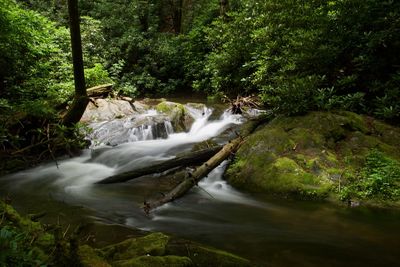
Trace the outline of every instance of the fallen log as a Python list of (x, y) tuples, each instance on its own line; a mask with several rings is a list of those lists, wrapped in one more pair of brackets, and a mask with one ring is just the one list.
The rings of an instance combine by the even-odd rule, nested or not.
[(124, 182), (146, 175), (156, 173), (160, 173), (173, 168), (177, 167), (181, 167), (193, 165), (198, 165), (202, 163), (214, 155), (220, 150), (222, 149), (222, 146), (217, 146), (205, 149), (194, 152), (187, 153), (181, 156), (159, 163), (141, 168), (112, 176), (106, 178), (96, 183), (99, 184), (108, 184)]
[(187, 174), (184, 181), (182, 182), (172, 190), (159, 199), (151, 202), (145, 202), (143, 208), (146, 214), (147, 214), (152, 210), (164, 204), (172, 201), (176, 199), (181, 197), (195, 185), (204, 177), (238, 149), (240, 145), (243, 140), (240, 136), (223, 147), (218, 153), (213, 156), (206, 162), (196, 169), (193, 173), (189, 172)]
[(240, 136), (231, 141), (227, 144), (217, 153), (209, 159), (203, 164), (199, 167), (193, 172), (187, 172), (185, 179), (173, 189), (167, 193), (163, 195), (163, 197), (159, 199), (148, 202), (146, 200), (144, 203), (143, 209), (146, 214), (149, 214), (150, 211), (162, 205), (175, 200), (181, 197), (200, 181), (201, 179), (205, 177), (215, 168), (219, 165), (226, 159), (230, 156), (233, 155), (244, 141), (244, 137), (248, 136), (250, 134), (261, 124), (269, 120), (271, 118), (268, 116), (264, 116), (262, 115), (256, 119), (250, 120), (243, 125), (239, 135)]
[(100, 85), (93, 87), (87, 89), (87, 93), (88, 97), (107, 97), (112, 91), (113, 84), (102, 84), (104, 85)]

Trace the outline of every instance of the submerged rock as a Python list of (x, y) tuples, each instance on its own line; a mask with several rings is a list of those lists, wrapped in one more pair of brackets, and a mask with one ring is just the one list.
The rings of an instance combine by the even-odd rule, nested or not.
[(41, 223), (32, 221), (19, 215), (11, 206), (0, 201), (0, 212), (2, 216), (0, 228), (2, 256), (0, 260), (0, 265), (9, 266), (17, 265), (22, 262), (27, 266), (47, 265), (54, 266), (81, 266), (94, 267), (123, 266), (154, 267), (173, 266), (177, 267), (212, 266), (253, 266), (250, 261), (230, 253), (189, 241), (169, 236), (162, 233), (151, 233), (141, 237), (127, 239), (119, 243), (101, 248), (94, 248), (86, 244), (79, 244), (75, 247), (71, 247), (72, 236), (65, 236), (66, 232), (62, 231), (60, 227), (54, 227), (50, 230), (46, 230)]
[(253, 134), (246, 140), (237, 153), (234, 161), (227, 170), (226, 179), (237, 188), (253, 192), (264, 192), (281, 196), (305, 199), (326, 199), (331, 193), (336, 194), (347, 180), (348, 177), (355, 177), (357, 172), (364, 164), (366, 155), (373, 149), (377, 149), (398, 160), (400, 159), (400, 129), (383, 123), (368, 117), (349, 112), (311, 112), (304, 116), (276, 118)]
[(193, 242), (171, 237), (161, 233), (153, 233), (143, 237), (128, 239), (115, 245), (108, 246), (102, 249), (96, 251), (115, 266), (222, 266), (251, 266), (250, 262), (245, 259), (223, 251), (201, 245)]

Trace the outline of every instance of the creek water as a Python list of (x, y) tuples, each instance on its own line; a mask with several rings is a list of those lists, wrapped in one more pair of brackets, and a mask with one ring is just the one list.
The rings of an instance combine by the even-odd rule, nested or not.
[[(57, 164), (51, 163), (4, 177), (0, 178), (0, 194), (12, 196), (17, 208), (27, 213), (47, 210), (55, 216), (62, 216), (66, 220), (79, 220), (83, 218), (108, 224), (116, 224), (146, 231), (160, 231), (220, 248), (250, 259), (262, 266), (397, 266), (400, 261), (400, 213), (392, 210), (377, 210), (361, 207), (353, 208), (341, 207), (327, 203), (303, 202), (269, 198), (264, 195), (252, 195), (240, 192), (229, 185), (222, 177), (227, 161), (215, 169), (185, 196), (154, 211), (149, 216), (145, 215), (141, 208), (143, 201), (163, 191), (165, 183), (160, 176), (147, 176), (121, 184), (101, 185), (93, 183), (111, 175), (174, 157), (178, 153), (191, 149), (194, 144), (218, 136), (217, 141), (223, 143), (234, 133), (229, 129), (244, 122), (241, 116), (224, 113), (220, 116), (212, 115), (212, 109), (192, 110), (195, 121), (187, 133), (173, 133), (170, 124), (166, 124), (167, 137), (163, 139), (152, 139), (151, 131), (146, 127), (122, 133), (124, 142), (114, 147), (99, 145), (85, 151), (78, 157), (60, 160)], [(97, 129), (103, 128), (99, 133), (103, 135), (109, 134), (102, 123)]]

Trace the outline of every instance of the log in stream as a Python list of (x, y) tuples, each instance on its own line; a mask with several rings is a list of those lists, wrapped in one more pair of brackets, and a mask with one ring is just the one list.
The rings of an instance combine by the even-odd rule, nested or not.
[(124, 182), (149, 174), (160, 173), (173, 168), (177, 167), (181, 167), (193, 165), (198, 165), (202, 163), (210, 158), (223, 148), (221, 146), (217, 146), (193, 152), (190, 152), (172, 159), (148, 166), (134, 170), (108, 177), (96, 183), (99, 184), (108, 184)]
[(258, 118), (250, 120), (243, 125), (240, 132), (239, 136), (227, 144), (213, 156), (199, 167), (193, 172), (187, 172), (185, 179), (173, 189), (164, 195), (160, 198), (149, 202), (145, 201), (144, 204), (143, 209), (146, 214), (148, 214), (154, 209), (162, 205), (175, 200), (181, 197), (200, 181), (202, 178), (206, 177), (209, 173), (226, 159), (230, 156), (234, 154), (240, 146), (245, 140), (244, 138), (250, 134), (261, 124), (269, 120), (269, 116), (259, 116)]

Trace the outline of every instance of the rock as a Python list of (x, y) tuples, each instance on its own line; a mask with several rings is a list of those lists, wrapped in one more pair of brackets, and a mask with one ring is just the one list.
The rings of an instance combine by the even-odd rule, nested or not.
[(194, 119), (190, 113), (184, 105), (178, 103), (166, 101), (164, 101), (160, 103), (154, 108), (160, 113), (165, 114), (169, 117), (174, 129), (176, 132), (189, 131), (189, 130), (191, 126), (194, 121)]
[(251, 266), (250, 262), (247, 260), (227, 252), (203, 246), (193, 242), (175, 238), (159, 233), (153, 233), (143, 237), (128, 239), (120, 243), (105, 247), (98, 252), (115, 266), (203, 266)]
[(117, 118), (121, 118), (137, 113), (133, 108), (130, 102), (122, 100), (108, 99), (94, 99), (94, 103), (90, 101), (81, 119), (81, 122), (92, 122), (107, 121), (112, 120)]
[(373, 149), (379, 149), (388, 155), (400, 159), (400, 129), (383, 123), (368, 117), (349, 112), (311, 112), (305, 116), (289, 117), (278, 117), (262, 127), (248, 138), (239, 150), (233, 163), (228, 167), (225, 177), (235, 187), (252, 192), (261, 192), (288, 197), (307, 199), (323, 199), (335, 192), (339, 182), (343, 183), (343, 179), (356, 175), (357, 171), (364, 164), (366, 155)]
[(176, 238), (160, 233), (151, 233), (141, 237), (127, 239), (119, 243), (99, 249), (83, 244), (78, 247), (76, 254), (71, 253), (71, 248), (68, 244), (69, 237), (54, 238), (57, 232), (62, 235), (61, 228), (46, 229), (41, 223), (32, 221), (25, 217), (20, 216), (11, 206), (0, 201), (0, 212), (2, 216), (2, 230), (3, 236), (2, 251), (6, 254), (12, 252), (13, 259), (23, 263), (27, 266), (45, 265), (64, 266), (74, 265), (88, 267), (97, 266), (101, 267), (118, 266), (158, 267), (169, 266), (181, 267), (210, 266), (254, 266), (247, 260), (233, 254), (186, 240)]

